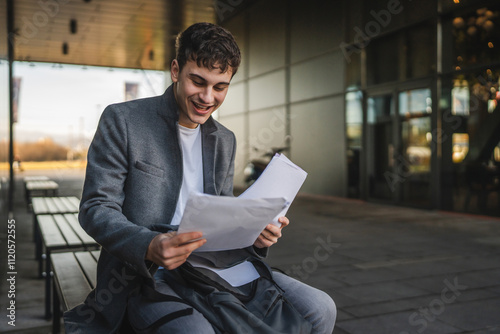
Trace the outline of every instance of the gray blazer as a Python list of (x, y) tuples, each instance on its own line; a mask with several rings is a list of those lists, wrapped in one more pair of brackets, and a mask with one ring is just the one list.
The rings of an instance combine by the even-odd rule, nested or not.
[[(162, 96), (131, 101), (108, 106), (103, 113), (88, 153), (88, 162), (79, 215), (80, 225), (103, 247), (98, 263), (97, 286), (82, 304), (64, 314), (66, 333), (112, 333), (117, 331), (125, 313), (128, 296), (142, 284), (154, 284), (153, 274), (157, 267), (144, 259), (151, 240), (159, 233), (149, 229), (153, 225), (169, 224), (174, 214), (181, 186), (183, 165), (177, 127), (178, 110), (171, 85)], [(234, 157), (237, 143), (233, 133), (210, 117), (201, 127), (203, 164), (204, 193), (228, 196), (233, 196)], [(251, 247), (244, 250), (203, 254), (217, 266), (223, 267), (249, 256), (261, 256)]]

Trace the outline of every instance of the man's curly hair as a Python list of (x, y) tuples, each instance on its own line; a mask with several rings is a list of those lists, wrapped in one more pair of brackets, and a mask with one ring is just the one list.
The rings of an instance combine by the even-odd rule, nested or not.
[(176, 58), (178, 62), (180, 72), (188, 60), (196, 61), (198, 66), (202, 66), (211, 69), (218, 68), (223, 73), (231, 68), (233, 77), (236, 72), (241, 62), (241, 57), (240, 50), (232, 34), (227, 30), (217, 25), (209, 23), (197, 23), (192, 25), (184, 31), (179, 34), (176, 39)]

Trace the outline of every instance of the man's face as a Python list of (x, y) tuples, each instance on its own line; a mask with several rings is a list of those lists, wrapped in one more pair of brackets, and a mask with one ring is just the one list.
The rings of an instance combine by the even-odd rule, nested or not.
[(171, 67), (171, 79), (175, 83), (174, 90), (175, 97), (179, 108), (179, 124), (189, 128), (195, 128), (200, 124), (204, 124), (210, 116), (223, 102), (226, 96), (232, 75), (232, 68), (222, 74), (218, 68), (210, 69), (203, 67), (199, 67), (195, 61), (187, 61), (180, 73), (177, 60), (173, 60)]

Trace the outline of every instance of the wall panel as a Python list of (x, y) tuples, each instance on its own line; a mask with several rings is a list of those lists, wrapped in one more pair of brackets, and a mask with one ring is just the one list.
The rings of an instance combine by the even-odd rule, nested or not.
[(305, 183), (301, 190), (309, 193), (342, 196), (346, 195), (345, 185), (346, 171), (345, 144), (345, 129), (344, 102), (343, 96), (291, 105), (291, 159), (309, 173)]

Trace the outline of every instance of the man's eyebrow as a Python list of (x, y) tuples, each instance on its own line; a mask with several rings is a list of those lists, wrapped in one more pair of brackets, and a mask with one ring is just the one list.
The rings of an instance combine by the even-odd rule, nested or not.
[[(188, 76), (197, 78), (202, 81), (205, 82), (207, 82), (207, 80), (203, 77), (197, 74), (193, 73), (189, 73)], [(220, 82), (215, 85), (228, 85), (231, 83), (227, 82), (223, 82), (225, 81), (221, 82)]]

